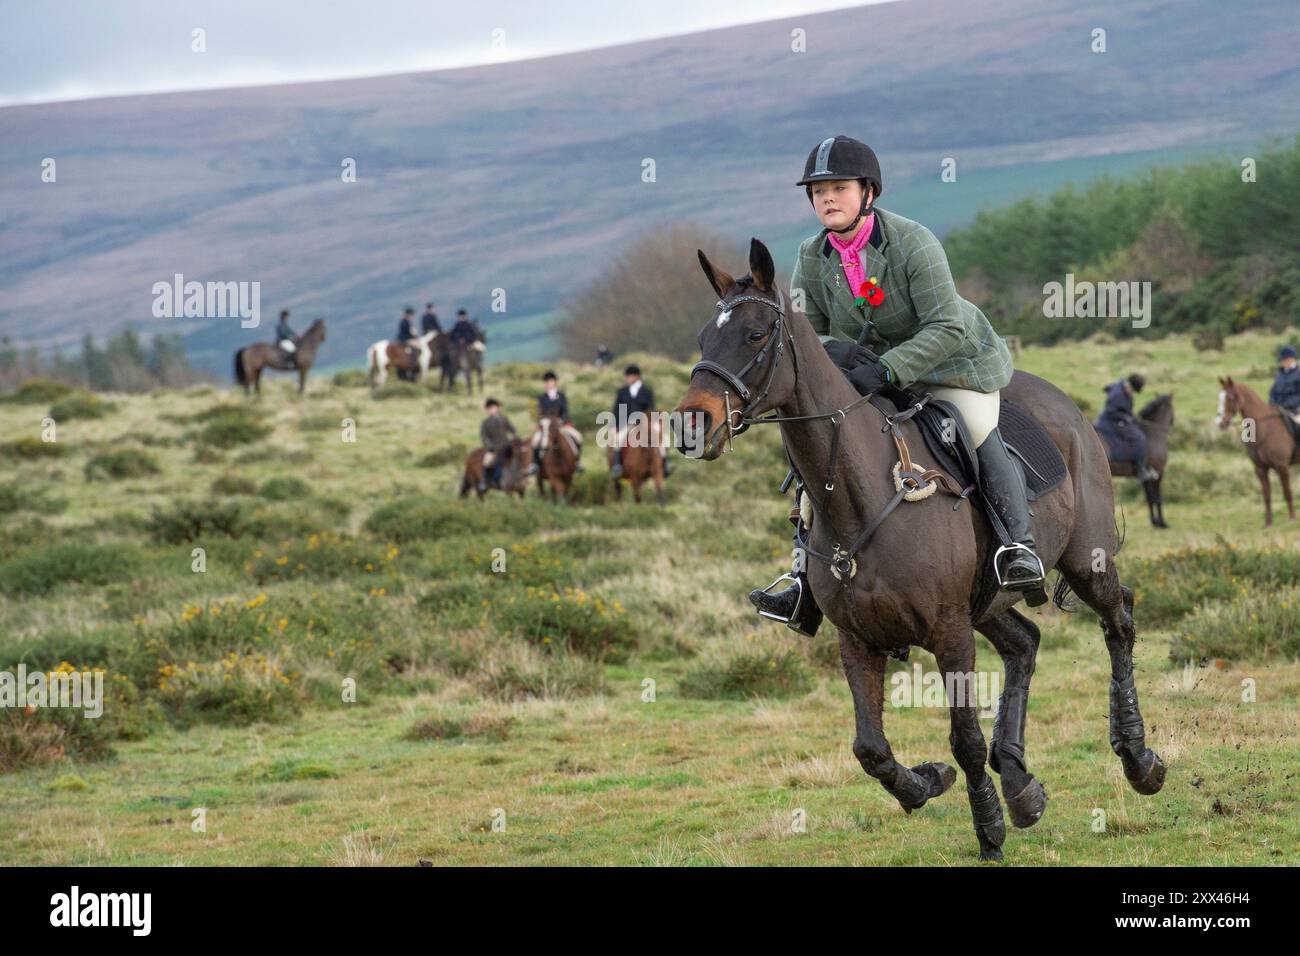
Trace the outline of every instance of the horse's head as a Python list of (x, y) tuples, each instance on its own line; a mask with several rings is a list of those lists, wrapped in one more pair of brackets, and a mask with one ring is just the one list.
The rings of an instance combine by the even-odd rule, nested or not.
[(1150, 422), (1167, 425), (1172, 425), (1174, 421), (1173, 398), (1173, 393), (1162, 393), (1157, 395), (1140, 410), (1139, 417)]
[(1236, 385), (1230, 376), (1218, 378), (1221, 389), (1218, 396), (1218, 407), (1215, 422), (1220, 429), (1227, 429), (1240, 410), (1240, 399)]
[(736, 279), (714, 266), (700, 250), (697, 255), (704, 272), (719, 299), (714, 316), (706, 322), (698, 337), (702, 360), (693, 368), (689, 388), (673, 412), (678, 425), (674, 442), (685, 455), (693, 444), (684, 437), (693, 432), (704, 441), (698, 456), (710, 461), (720, 455), (725, 437), (743, 432), (748, 426), (745, 421), (784, 404), (794, 392), (796, 375), (791, 334), (788, 327), (790, 300), (776, 285), (774, 263), (766, 246), (752, 238), (749, 257), (750, 274)]

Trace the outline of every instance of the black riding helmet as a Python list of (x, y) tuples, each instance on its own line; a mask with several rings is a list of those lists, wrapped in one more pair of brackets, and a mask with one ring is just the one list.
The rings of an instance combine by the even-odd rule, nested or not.
[(813, 205), (811, 183), (834, 180), (857, 179), (864, 187), (863, 203), (858, 215), (851, 225), (841, 230), (833, 230), (838, 233), (852, 231), (870, 208), (865, 192), (868, 184), (873, 185), (876, 199), (883, 191), (879, 163), (874, 151), (864, 143), (845, 135), (837, 135), (824, 140), (810, 152), (805, 164), (803, 177), (796, 185), (804, 186), (809, 200)]

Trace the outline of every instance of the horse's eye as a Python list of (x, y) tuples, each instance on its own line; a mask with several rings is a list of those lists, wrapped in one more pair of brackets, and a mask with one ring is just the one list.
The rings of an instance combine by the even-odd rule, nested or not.
[(756, 342), (764, 338), (766, 333), (761, 330), (755, 330), (750, 332), (748, 337), (750, 342)]

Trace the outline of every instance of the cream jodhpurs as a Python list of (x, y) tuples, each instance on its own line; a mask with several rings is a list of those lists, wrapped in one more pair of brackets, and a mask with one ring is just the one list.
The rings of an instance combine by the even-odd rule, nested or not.
[[(960, 411), (974, 447), (978, 448), (998, 424), (1000, 408), (1000, 392), (984, 393), (972, 390), (951, 387), (926, 385), (916, 387), (915, 391), (928, 391), (935, 399), (950, 402)], [(805, 527), (809, 527), (812, 519), (812, 506), (805, 492), (800, 498), (800, 517)]]

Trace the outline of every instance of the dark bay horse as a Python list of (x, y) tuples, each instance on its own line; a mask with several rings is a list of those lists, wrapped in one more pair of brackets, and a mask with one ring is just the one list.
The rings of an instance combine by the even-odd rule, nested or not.
[[(499, 485), (489, 485), (488, 490), (495, 489), (517, 494), (521, 498), (525, 497), (526, 486), (525, 471), (531, 456), (531, 446), (527, 440), (514, 439), (501, 449), (502, 469)], [(481, 501), (487, 492), (478, 491), (478, 484), (485, 471), (484, 460), (486, 452), (480, 447), (471, 452), (467, 457), (459, 489), (460, 498), (466, 497), (472, 489)]]
[[(1013, 607), (1025, 594), (1001, 592), (975, 621), (971, 614), (990, 548), (997, 546), (985, 520), (970, 504), (939, 494), (899, 505), (899, 512), (876, 524), (897, 495), (890, 471), (900, 453), (882, 422), (886, 413), (857, 392), (827, 354), (808, 321), (775, 282), (773, 257), (756, 238), (750, 245), (750, 274), (736, 281), (699, 253), (700, 262), (720, 302), (699, 336), (702, 356), (674, 416), (700, 425), (698, 444), (677, 429), (679, 449), (694, 447), (705, 461), (718, 458), (726, 442), (769, 412), (780, 428), (785, 449), (814, 499), (807, 574), (817, 602), (838, 631), (839, 651), (857, 714), (854, 756), (909, 813), (948, 790), (957, 772), (942, 762), (906, 767), (896, 760), (882, 728), (885, 662), (916, 645), (934, 654), (949, 689), (952, 752), (964, 773), (981, 859), (1000, 859), (1005, 834), (1002, 807), (985, 763), (1000, 775), (1014, 825), (1027, 828), (1040, 818), (1047, 802), (1044, 788), (1026, 769), (1024, 735), (1029, 689), (1040, 639), (1038, 627)], [(1069, 472), (1059, 486), (1033, 502), (1033, 530), (1045, 568), (1057, 567), (1064, 583), (1057, 587), (1058, 604), (1071, 588), (1098, 613), (1110, 659), (1110, 743), (1131, 786), (1143, 795), (1160, 791), (1166, 770), (1159, 756), (1147, 747), (1133, 671), (1133, 591), (1121, 584), (1114, 560), (1119, 545), (1107, 456), (1091, 426), (1068, 396), (1044, 380), (1018, 371), (1002, 393), (1040, 421), (1063, 456)], [(975, 677), (975, 629), (989, 639), (1004, 662), (1007, 675), (988, 751), (973, 696), (960, 693)], [(913, 449), (926, 447), (913, 421), (897, 425)], [(867, 535), (870, 547), (855, 547)]]
[(1290, 483), (1289, 465), (1300, 462), (1300, 446), (1291, 436), (1281, 418), (1283, 411), (1269, 404), (1248, 387), (1228, 377), (1218, 379), (1221, 387), (1216, 424), (1226, 430), (1239, 412), (1243, 417), (1242, 443), (1246, 454), (1253, 464), (1262, 490), (1265, 512), (1265, 527), (1272, 524), (1270, 470), (1277, 472), (1291, 521), (1296, 519)]
[(314, 362), (317, 349), (325, 339), (325, 324), (323, 319), (317, 319), (297, 341), (295, 355), (296, 364), (292, 365), (287, 362), (276, 344), (260, 342), (239, 349), (234, 355), (234, 370), (236, 382), (244, 386), (246, 395), (252, 387), (260, 396), (260, 381), (263, 370), (267, 368), (299, 372), (299, 394), (304, 391), (306, 375)]
[(543, 432), (543, 442), (545, 449), (542, 453), (537, 479), (539, 493), (546, 495), (545, 482), (549, 484), (552, 501), (559, 499), (567, 502), (567, 494), (577, 468), (578, 458), (561, 429), (562, 421), (554, 416), (540, 419), (539, 424)]
[[(1158, 394), (1140, 410), (1136, 420), (1147, 438), (1147, 465), (1158, 473), (1156, 478), (1142, 482), (1152, 525), (1159, 528), (1168, 528), (1163, 516), (1163, 500), (1161, 486), (1168, 460), (1169, 435), (1174, 422), (1173, 394)], [(1106, 448), (1112, 477), (1136, 477), (1134, 462), (1125, 460), (1116, 461), (1109, 459), (1109, 449), (1104, 439), (1101, 444)]]
[(473, 377), (477, 376), (478, 386), (481, 392), (484, 386), (483, 358), (486, 335), (479, 326), (475, 323), (476, 339), (472, 344), (461, 341), (452, 342), (447, 335), (439, 336), (437, 345), (440, 370), (440, 391), (455, 390), (456, 378), (460, 375), (464, 375), (468, 395), (473, 393)]

